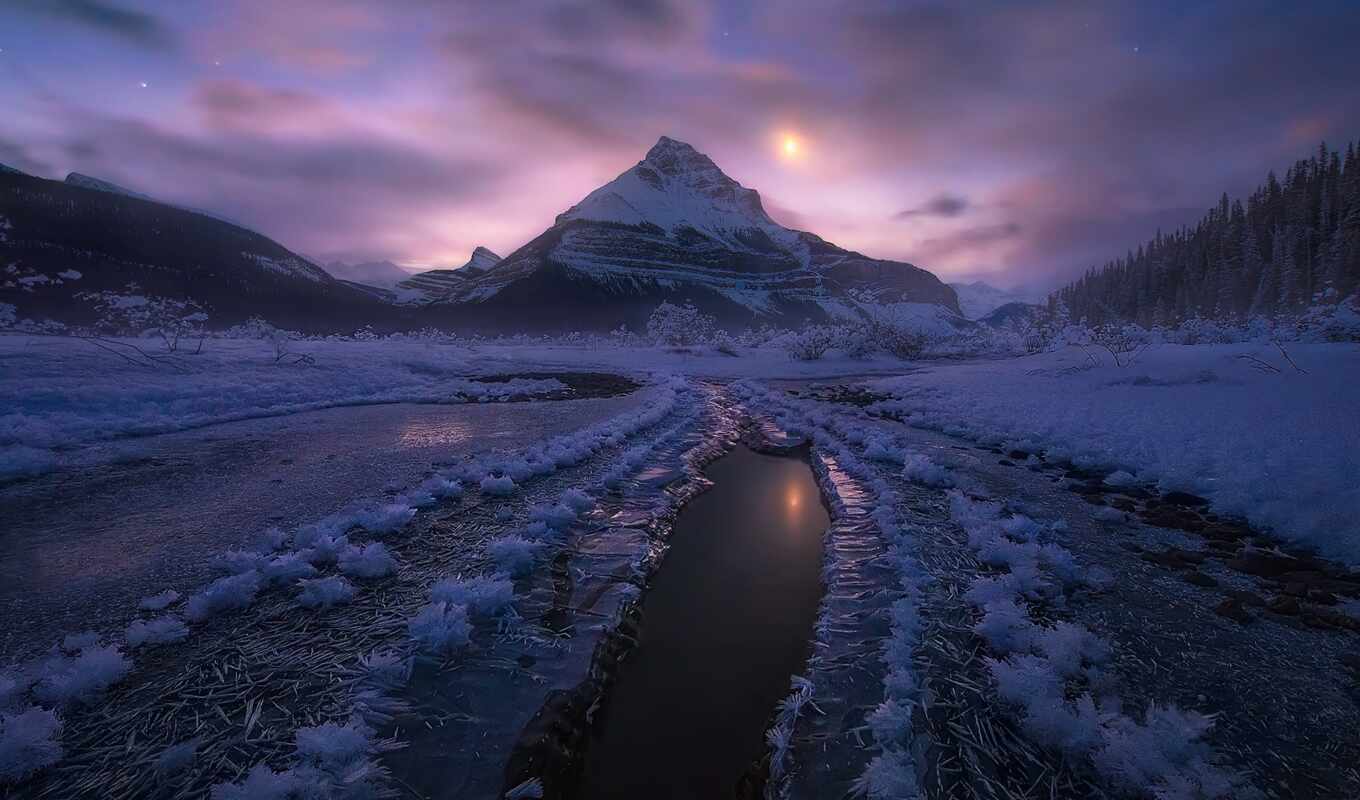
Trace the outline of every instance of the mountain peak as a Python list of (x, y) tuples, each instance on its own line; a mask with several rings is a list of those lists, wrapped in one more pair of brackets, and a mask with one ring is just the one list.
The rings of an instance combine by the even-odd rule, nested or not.
[(582, 220), (630, 225), (653, 225), (667, 232), (693, 231), (740, 248), (740, 239), (755, 230), (796, 247), (796, 234), (775, 224), (764, 211), (758, 194), (729, 177), (708, 157), (684, 142), (663, 135), (641, 161), (609, 183), (597, 189), (558, 218), (559, 223)]
[(501, 257), (484, 246), (477, 246), (472, 253), (468, 261), (459, 269), (487, 270), (501, 260)]

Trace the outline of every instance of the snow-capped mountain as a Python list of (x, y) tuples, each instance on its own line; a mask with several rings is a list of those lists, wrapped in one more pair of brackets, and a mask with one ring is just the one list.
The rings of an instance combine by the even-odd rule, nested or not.
[(1043, 300), (1044, 293), (1026, 288), (1006, 290), (1000, 289), (982, 281), (975, 281), (970, 283), (954, 283), (948, 284), (956, 293), (964, 317), (971, 320), (980, 320), (994, 310), (1011, 303), (1037, 304)]
[(352, 263), (341, 261), (333, 261), (324, 265), (325, 270), (332, 276), (338, 279), (380, 288), (391, 289), (403, 281), (411, 277), (413, 273), (402, 268), (390, 261), (383, 261)]
[(553, 226), (482, 274), (455, 284), (438, 305), (457, 306), (456, 318), (468, 323), (502, 327), (507, 321), (538, 328), (608, 329), (624, 323), (636, 329), (660, 301), (693, 302), (730, 327), (768, 323), (793, 326), (801, 322), (853, 315), (861, 302), (936, 304), (957, 315), (959, 304), (952, 290), (929, 272), (906, 263), (876, 259), (837, 247), (813, 234), (782, 227), (767, 215), (758, 194), (728, 177), (712, 160), (689, 145), (663, 136), (641, 161), (558, 216)]
[(410, 275), (395, 286), (398, 302), (413, 303), (429, 302), (447, 297), (456, 290), (467, 285), (475, 278), (480, 277), (501, 261), (501, 257), (485, 247), (477, 246), (465, 264), (458, 268), (428, 270)]

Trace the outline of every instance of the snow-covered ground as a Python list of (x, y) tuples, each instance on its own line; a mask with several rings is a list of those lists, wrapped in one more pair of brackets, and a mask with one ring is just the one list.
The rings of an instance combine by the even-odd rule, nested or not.
[[(177, 369), (136, 367), (92, 343), (70, 337), (0, 336), (0, 479), (89, 462), (83, 447), (95, 442), (188, 429), (230, 421), (288, 414), (330, 407), (395, 403), (453, 403), (493, 401), (508, 393), (533, 393), (548, 387), (532, 383), (480, 383), (478, 375), (559, 369), (593, 369), (634, 374), (664, 372), (726, 377), (825, 376), (900, 373), (904, 364), (894, 359), (794, 362), (781, 350), (747, 351), (737, 358), (704, 347), (691, 352), (651, 347), (590, 348), (585, 346), (505, 345), (455, 346), (415, 341), (302, 341), (289, 344), (290, 352), (311, 357), (310, 364), (276, 363), (274, 347), (264, 341), (210, 339), (200, 355), (176, 355)], [(150, 340), (124, 340), (154, 353), (161, 344)]]
[[(1287, 352), (1303, 372), (1296, 370), (1270, 345), (1163, 345), (1148, 351), (1131, 366), (1091, 365), (1084, 351), (1074, 348), (1027, 358), (931, 366), (906, 376), (869, 382), (870, 389), (894, 396), (881, 407), (908, 416), (911, 423), (1010, 449), (1026, 450), (1080, 465), (1117, 467), (1168, 490), (1183, 490), (1209, 498), (1215, 510), (1243, 516), (1283, 538), (1313, 546), (1326, 555), (1360, 564), (1360, 399), (1356, 394), (1360, 347), (1353, 344), (1295, 344)], [(1251, 358), (1271, 363), (1279, 372), (1263, 371)]]
[[(772, 779), (792, 796), (910, 797), (958, 760), (997, 759), (1010, 788), (1093, 797), (1115, 786), (1131, 796), (1246, 797), (1300, 767), (1329, 787), (1360, 786), (1360, 776), (1331, 769), (1316, 737), (1360, 729), (1335, 661), (1353, 633), (1337, 620), (1355, 611), (1354, 573), (1311, 567), (1342, 598), (1305, 586), (1299, 599), (1239, 568), (1275, 555), (1245, 533), (1221, 553), (1191, 537), (1075, 494), (1061, 462), (1096, 468), (1113, 495), (1143, 483), (1190, 492), (1325, 553), (1360, 563), (1360, 416), (1354, 396), (1360, 345), (1262, 345), (1156, 346), (1130, 367), (1095, 364), (1079, 348), (1005, 361), (911, 362), (836, 357), (801, 363), (778, 351), (372, 341), (295, 342), (312, 364), (276, 364), (268, 343), (212, 339), (176, 371), (133, 367), (76, 339), (0, 337), (0, 447), (13, 464), (29, 457), (34, 475), (0, 485), (3, 616), (55, 620), (17, 627), (31, 642), (0, 639), (0, 654), (45, 656), (0, 665), (0, 784), (33, 798), (101, 780), (130, 796), (153, 785), (232, 798), (334, 790), (356, 773), (363, 792), (387, 788), (387, 771), (427, 792), (463, 785), (467, 796), (497, 796), (509, 774), (518, 797), (545, 796), (540, 758), (517, 758), (537, 713), (554, 726), (552, 700), (584, 686), (600, 642), (633, 636), (624, 617), (663, 560), (675, 508), (704, 485), (697, 466), (732, 444), (742, 419), (754, 419), (772, 444), (807, 440), (834, 519), (826, 541), (826, 595), (810, 661), (768, 730)], [(508, 387), (477, 376), (601, 370), (643, 377), (648, 385), (627, 397), (499, 404)], [(1215, 611), (1227, 592), (1270, 594), (1244, 623)], [(1173, 545), (1197, 560), (1196, 583), (1164, 564)], [(519, 385), (522, 397), (557, 384), (537, 377)], [(789, 395), (820, 381), (853, 390)], [(196, 696), (171, 708), (162, 698), (187, 688)], [(861, 409), (861, 388), (882, 399)], [(1010, 451), (1045, 454), (1028, 463)]]
[(273, 526), (287, 530), (421, 482), (435, 467), (483, 452), (518, 448), (640, 406), (655, 395), (645, 388), (627, 396), (552, 402), (550, 414), (538, 403), (474, 404), (457, 406), (397, 404), (333, 408), (251, 420), (91, 446), (93, 466), (0, 484), (0, 507), (4, 507), (7, 533), (0, 536), (0, 616), (13, 621), (0, 630), (0, 657), (34, 646), (46, 647), (60, 632), (85, 626), (108, 627), (100, 621), (134, 612), (136, 598), (172, 587), (184, 592), (213, 576), (213, 557), (228, 547), (249, 547), (261, 531)]

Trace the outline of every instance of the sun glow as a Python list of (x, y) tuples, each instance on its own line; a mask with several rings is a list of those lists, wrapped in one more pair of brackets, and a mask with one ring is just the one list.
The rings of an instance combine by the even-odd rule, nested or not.
[(806, 154), (805, 142), (797, 135), (790, 132), (778, 132), (774, 142), (778, 156), (783, 160), (791, 162), (801, 160)]

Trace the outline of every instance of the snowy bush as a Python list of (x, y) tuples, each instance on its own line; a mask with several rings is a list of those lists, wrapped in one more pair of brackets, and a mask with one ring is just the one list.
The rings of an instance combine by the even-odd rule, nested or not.
[(810, 325), (796, 333), (790, 334), (782, 339), (782, 345), (792, 359), (805, 361), (818, 360), (824, 357), (835, 341), (837, 331), (830, 326)]
[(88, 292), (77, 294), (78, 298), (91, 302), (101, 315), (96, 327), (106, 333), (157, 337), (167, 352), (179, 352), (181, 341), (197, 340), (197, 351), (201, 351), (202, 344), (206, 335), (203, 326), (209, 317), (196, 302), (159, 297), (149, 297), (141, 293), (136, 284), (129, 284), (124, 292), (105, 291), (96, 293)]
[(130, 647), (136, 648), (146, 644), (166, 644), (180, 641), (188, 637), (189, 631), (181, 619), (172, 615), (167, 615), (145, 621), (136, 619), (126, 631), (126, 639)]
[(421, 609), (408, 624), (408, 631), (411, 639), (423, 650), (437, 654), (450, 652), (466, 644), (472, 629), (467, 617), (467, 608), (461, 605), (451, 605), (445, 602), (432, 602)]
[(311, 608), (326, 607), (350, 602), (353, 598), (355, 593), (355, 587), (339, 575), (319, 579), (302, 581), (298, 602), (305, 607)]
[(647, 322), (647, 335), (654, 343), (672, 346), (690, 346), (709, 342), (716, 327), (716, 320), (713, 316), (702, 313), (691, 303), (679, 306), (664, 301), (653, 311)]
[(0, 710), (0, 785), (19, 783), (39, 771), (59, 761), (62, 755), (62, 749), (59, 741), (62, 723), (52, 711), (33, 706), (11, 714)]
[(391, 555), (381, 543), (371, 543), (361, 548), (352, 545), (341, 553), (338, 564), (341, 571), (350, 576), (361, 578), (377, 578), (386, 576), (395, 571), (396, 565)]

